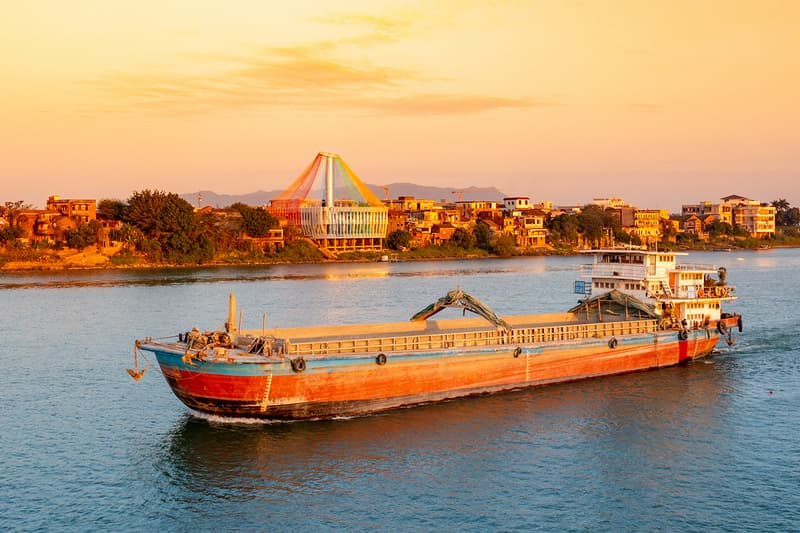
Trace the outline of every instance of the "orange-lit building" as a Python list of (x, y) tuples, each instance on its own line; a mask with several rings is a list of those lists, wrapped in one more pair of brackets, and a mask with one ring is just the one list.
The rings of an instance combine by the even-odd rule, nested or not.
[(55, 211), (71, 219), (80, 224), (89, 222), (96, 219), (96, 200), (92, 199), (63, 199), (56, 196), (50, 196), (47, 201), (46, 210)]

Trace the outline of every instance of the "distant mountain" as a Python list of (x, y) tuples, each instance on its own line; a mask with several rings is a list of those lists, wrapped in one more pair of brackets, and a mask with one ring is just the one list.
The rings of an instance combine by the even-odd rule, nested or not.
[[(464, 201), (501, 201), (507, 195), (494, 187), (469, 187), (460, 189), (454, 188), (427, 186), (410, 183), (390, 183), (388, 187), (389, 198), (395, 199), (401, 196), (412, 196), (419, 199), (425, 199), (439, 201), (456, 201), (460, 199)], [(378, 198), (385, 199), (386, 195), (383, 186), (367, 185)]]
[(282, 191), (277, 190), (273, 191), (258, 191), (241, 195), (219, 194), (215, 192), (205, 190), (192, 193), (182, 193), (179, 196), (194, 206), (211, 206), (217, 208), (223, 208), (235, 203), (240, 202), (252, 206), (268, 205), (271, 199), (278, 196)]
[[(426, 199), (438, 201), (456, 201), (460, 199), (466, 201), (501, 201), (507, 195), (494, 187), (469, 187), (461, 189), (427, 186), (410, 183), (392, 183), (387, 185), (390, 199), (395, 199), (401, 196), (412, 196), (419, 199)], [(278, 196), (282, 191), (278, 190), (268, 191), (258, 191), (251, 193), (238, 195), (222, 194), (205, 190), (192, 193), (183, 193), (178, 195), (194, 206), (202, 205), (222, 208), (238, 202), (253, 206), (268, 205), (270, 200)], [(386, 199), (386, 193), (383, 186), (367, 184), (368, 188), (380, 199)]]

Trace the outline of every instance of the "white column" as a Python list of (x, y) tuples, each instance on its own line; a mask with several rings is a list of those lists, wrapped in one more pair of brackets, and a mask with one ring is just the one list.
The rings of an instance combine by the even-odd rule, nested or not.
[(326, 155), (326, 189), (325, 193), (326, 203), (327, 208), (334, 207), (334, 193), (333, 170), (333, 157), (330, 155)]

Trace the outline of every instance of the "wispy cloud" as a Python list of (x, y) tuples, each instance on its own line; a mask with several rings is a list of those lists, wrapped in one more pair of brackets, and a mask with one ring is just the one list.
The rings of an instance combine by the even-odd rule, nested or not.
[[(492, 95), (449, 93), (445, 92), (417, 94), (413, 87), (435, 81), (418, 70), (370, 64), (365, 59), (357, 63), (342, 60), (342, 49), (353, 44), (363, 48), (400, 39), (408, 30), (410, 23), (405, 19), (364, 15), (345, 14), (318, 19), (325, 23), (366, 29), (351, 38), (336, 41), (324, 40), (300, 46), (284, 47), (265, 47), (254, 51), (251, 55), (205, 57), (208, 71), (203, 74), (184, 74), (179, 72), (119, 73), (87, 83), (110, 96), (112, 104), (106, 109), (120, 111), (133, 110), (172, 114), (202, 113), (260, 107), (341, 108), (392, 114), (464, 114), (504, 108), (520, 108), (547, 104), (529, 100)], [(202, 58), (195, 58), (192, 65), (195, 69)]]
[(341, 13), (324, 17), (317, 17), (316, 20), (325, 24), (347, 28), (354, 27), (365, 27), (366, 32), (349, 39), (340, 42), (344, 44), (354, 44), (363, 45), (393, 42), (409, 35), (413, 24), (413, 17), (396, 14), (390, 17), (365, 14), (345, 13)]
[(408, 115), (415, 114), (438, 115), (449, 115), (466, 114), (506, 108), (524, 108), (555, 105), (553, 103), (529, 99), (511, 98), (477, 95), (437, 94), (416, 94), (397, 98), (383, 98), (362, 100), (352, 103), (352, 105), (383, 112), (389, 114), (397, 114)]

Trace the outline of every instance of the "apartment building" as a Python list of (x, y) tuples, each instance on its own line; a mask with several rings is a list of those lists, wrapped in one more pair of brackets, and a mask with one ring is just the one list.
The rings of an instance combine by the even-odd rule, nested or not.
[(753, 238), (767, 238), (775, 236), (775, 207), (765, 203), (738, 195), (730, 195), (720, 199), (719, 204), (707, 201), (696, 204), (687, 204), (682, 206), (682, 215), (696, 215), (708, 225), (709, 215), (711, 222), (718, 221), (727, 223), (734, 227), (745, 230)]
[(92, 199), (63, 199), (56, 196), (50, 196), (47, 201), (45, 210), (57, 212), (79, 223), (87, 223), (96, 219), (96, 200)]

